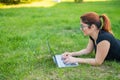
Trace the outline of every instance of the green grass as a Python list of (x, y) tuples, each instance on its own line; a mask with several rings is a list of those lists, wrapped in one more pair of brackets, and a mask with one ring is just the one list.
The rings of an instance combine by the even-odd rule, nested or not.
[[(77, 67), (71, 68), (57, 68), (55, 64), (54, 64), (50, 55), (48, 52), (48, 48), (46, 42), (46, 41), (48, 37), (52, 48), (56, 54), (60, 54), (64, 52), (65, 51), (77, 51), (81, 49), (86, 47), (88, 41), (88, 37), (84, 37), (82, 33), (79, 29), (79, 19), (80, 15), (84, 14), (85, 12), (94, 11), (100, 14), (105, 13), (108, 15), (111, 21), (113, 31), (116, 38), (120, 39), (119, 30), (120, 32), (120, 18), (119, 20), (120, 9), (119, 2), (97, 2), (91, 3), (93, 2), (83, 3), (63, 2), (51, 7), (46, 8), (42, 7), (34, 8), (35, 7), (27, 8), (16, 8), (4, 9), (0, 9), (0, 80), (119, 80), (120, 78), (120, 63), (114, 62), (115, 61), (109, 62), (105, 62), (103, 65), (96, 67), (85, 64), (81, 64)], [(84, 57), (94, 57), (94, 54), (90, 55)]]

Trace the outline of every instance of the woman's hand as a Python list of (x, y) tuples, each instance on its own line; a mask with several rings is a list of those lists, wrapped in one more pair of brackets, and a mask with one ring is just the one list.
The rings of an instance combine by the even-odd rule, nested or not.
[(65, 60), (68, 56), (72, 56), (73, 55), (69, 52), (66, 52), (62, 54), (62, 59)]
[(77, 61), (78, 63), (77, 58), (73, 57), (69, 55), (67, 56), (66, 57), (63, 61), (65, 64), (73, 63), (77, 63)]

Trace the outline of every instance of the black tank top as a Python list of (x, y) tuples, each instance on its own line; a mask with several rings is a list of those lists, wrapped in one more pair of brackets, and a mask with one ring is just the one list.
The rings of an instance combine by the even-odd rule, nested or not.
[(93, 42), (95, 51), (96, 53), (97, 47), (97, 46), (99, 43), (100, 42), (104, 40), (106, 40), (110, 42), (110, 48), (108, 54), (105, 59), (106, 60), (113, 60), (120, 61), (120, 40), (116, 39), (115, 39), (113, 35), (103, 30), (100, 30), (98, 36), (98, 37), (96, 41), (96, 45), (95, 46), (95, 42), (93, 38), (91, 36), (90, 38)]

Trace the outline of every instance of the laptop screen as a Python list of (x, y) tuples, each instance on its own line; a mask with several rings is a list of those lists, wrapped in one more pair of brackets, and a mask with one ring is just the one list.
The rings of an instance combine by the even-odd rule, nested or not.
[(48, 40), (46, 41), (48, 48), (48, 50), (51, 56), (55, 56), (53, 50), (52, 50)]

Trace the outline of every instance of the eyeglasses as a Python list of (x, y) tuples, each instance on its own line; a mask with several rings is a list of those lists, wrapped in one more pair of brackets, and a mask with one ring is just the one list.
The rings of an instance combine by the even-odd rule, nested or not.
[(90, 25), (86, 26), (83, 26), (81, 23), (80, 25), (80, 29), (83, 30), (87, 27), (90, 27)]

